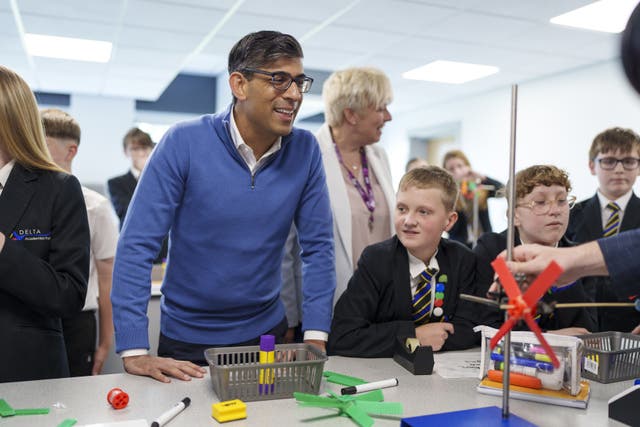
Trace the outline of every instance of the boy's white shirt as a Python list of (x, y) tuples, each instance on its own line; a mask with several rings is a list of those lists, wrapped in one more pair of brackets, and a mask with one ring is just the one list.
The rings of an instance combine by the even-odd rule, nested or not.
[(619, 217), (620, 224), (622, 223), (625, 211), (628, 204), (633, 193), (633, 189), (631, 189), (621, 197), (615, 200), (610, 200), (600, 192), (599, 188), (596, 193), (600, 202), (601, 216), (603, 229), (606, 228), (606, 224), (611, 214), (611, 210), (607, 208), (608, 203), (613, 202), (617, 203), (620, 208)]

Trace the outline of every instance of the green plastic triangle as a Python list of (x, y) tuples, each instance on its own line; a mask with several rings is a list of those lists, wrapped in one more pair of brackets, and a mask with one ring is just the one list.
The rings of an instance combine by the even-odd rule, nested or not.
[(347, 406), (351, 404), (350, 402), (342, 402), (334, 400), (333, 401), (321, 402), (320, 401), (314, 402), (307, 402), (299, 401), (300, 406), (311, 407), (334, 408), (342, 410)]
[(356, 405), (352, 405), (345, 409), (345, 411), (349, 417), (361, 427), (370, 427), (374, 424), (374, 420), (369, 416), (360, 408)]
[(348, 386), (352, 386), (364, 384), (367, 382), (362, 379), (345, 375), (330, 371), (324, 371), (323, 376), (325, 376), (327, 381), (333, 383)]
[(384, 397), (382, 391), (383, 390), (376, 390), (369, 392), (360, 394), (350, 395), (345, 395), (338, 397), (343, 400), (348, 400), (367, 401), (380, 402), (384, 401)]
[(402, 403), (388, 402), (377, 402), (357, 401), (356, 405), (368, 414), (385, 415), (401, 415), (403, 411)]
[(15, 415), (15, 411), (4, 399), (0, 399), (0, 417), (6, 417)]

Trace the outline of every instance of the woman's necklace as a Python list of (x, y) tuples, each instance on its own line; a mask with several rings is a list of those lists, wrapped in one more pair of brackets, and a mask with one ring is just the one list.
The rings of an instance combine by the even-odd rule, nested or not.
[[(365, 185), (365, 188), (360, 184), (351, 171), (345, 164), (342, 158), (342, 156), (334, 140), (334, 146), (339, 162), (345, 169), (351, 182), (358, 191), (370, 214), (368, 222), (370, 232), (373, 230), (373, 224), (374, 220), (373, 213), (375, 209), (375, 202), (374, 195), (370, 180), (369, 173), (368, 164), (364, 148), (360, 147), (360, 156), (361, 160), (363, 177)], [(357, 165), (352, 165), (353, 170), (357, 170)]]

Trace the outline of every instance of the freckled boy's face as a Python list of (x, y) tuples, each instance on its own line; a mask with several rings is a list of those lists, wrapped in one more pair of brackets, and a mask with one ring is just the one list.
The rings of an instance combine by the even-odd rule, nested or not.
[[(559, 207), (557, 201), (562, 200), (566, 201), (568, 197), (566, 188), (560, 185), (554, 185), (550, 186), (538, 185), (528, 194), (519, 201), (515, 210), (514, 223), (518, 230), (521, 240), (526, 243), (535, 243), (549, 246), (553, 246), (557, 244), (565, 233), (568, 226), (570, 209), (567, 205)], [(542, 215), (535, 214), (530, 206), (532, 202), (542, 203), (551, 201), (548, 212)]]

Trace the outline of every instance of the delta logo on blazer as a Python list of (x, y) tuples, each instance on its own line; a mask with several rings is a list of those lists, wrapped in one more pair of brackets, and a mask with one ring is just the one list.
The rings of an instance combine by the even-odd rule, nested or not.
[(39, 228), (26, 228), (24, 229), (19, 229), (15, 230), (10, 234), (9, 239), (16, 241), (23, 241), (46, 240), (51, 240), (51, 232), (47, 232), (43, 233)]

